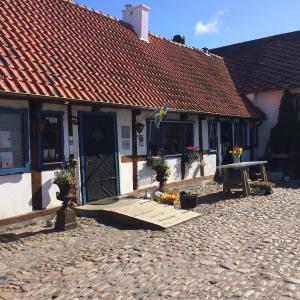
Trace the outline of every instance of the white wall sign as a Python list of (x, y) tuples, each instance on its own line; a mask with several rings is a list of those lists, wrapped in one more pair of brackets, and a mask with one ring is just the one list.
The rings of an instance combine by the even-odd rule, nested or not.
[(11, 148), (11, 132), (9, 131), (0, 131), (0, 148)]
[(130, 150), (130, 140), (126, 139), (123, 139), (122, 142), (122, 150)]

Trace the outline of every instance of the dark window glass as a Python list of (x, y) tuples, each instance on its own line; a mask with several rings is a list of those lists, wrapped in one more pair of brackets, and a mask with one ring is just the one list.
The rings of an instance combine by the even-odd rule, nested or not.
[(208, 123), (208, 127), (209, 145), (209, 149), (212, 150), (217, 150), (217, 123), (213, 121), (209, 121)]
[(0, 169), (8, 169), (19, 168), (24, 167), (25, 163), (24, 154), (24, 148), (23, 125), (23, 113), (0, 113)]
[(255, 147), (258, 147), (258, 127), (253, 123), (251, 123), (250, 127), (250, 131), (251, 145)]
[(247, 127), (247, 123), (245, 122), (237, 122), (235, 123), (234, 124), (234, 142), (235, 146), (239, 146), (243, 147), (248, 146), (248, 140)]
[(181, 154), (185, 152), (185, 147), (193, 145), (193, 124), (191, 123), (162, 122), (158, 130), (154, 125), (153, 122), (148, 122), (148, 134), (149, 138), (148, 143), (148, 150), (150, 155), (154, 156), (159, 154), (162, 155), (172, 155)]
[(63, 149), (61, 132), (62, 126), (60, 117), (55, 115), (44, 115), (41, 122), (44, 122), (44, 129), (41, 134), (42, 156), (42, 162), (45, 163), (62, 162), (63, 158), (62, 155), (62, 149)]
[(181, 153), (180, 140), (180, 124), (176, 123), (169, 123), (163, 122), (165, 123), (161, 123), (159, 130), (159, 149), (162, 155), (170, 155), (179, 154)]

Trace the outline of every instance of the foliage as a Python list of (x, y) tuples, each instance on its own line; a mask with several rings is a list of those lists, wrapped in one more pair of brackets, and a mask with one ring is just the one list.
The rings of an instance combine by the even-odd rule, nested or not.
[(268, 192), (272, 192), (273, 186), (273, 184), (269, 182), (261, 181), (257, 181), (250, 183), (251, 188), (255, 189), (253, 190), (258, 190)]
[(188, 163), (190, 163), (195, 162), (199, 160), (199, 147), (195, 146), (189, 146), (187, 147), (186, 148), (185, 158)]
[(288, 153), (294, 143), (295, 143), (298, 124), (297, 123), (297, 115), (294, 103), (293, 102), (293, 97), (289, 90), (286, 90), (284, 93), (280, 103), (278, 118), (276, 126), (272, 128), (271, 133), (270, 143), (271, 151), (274, 153)]
[(177, 193), (171, 192), (165, 192), (167, 193), (162, 193), (159, 198), (159, 202), (163, 204), (166, 204), (173, 205), (175, 201), (176, 202), (179, 201), (179, 195)]
[(170, 171), (169, 167), (167, 163), (163, 157), (157, 156), (159, 157), (151, 157), (148, 161), (148, 166), (152, 168), (157, 174), (165, 173), (165, 176), (169, 176), (170, 175)]
[(63, 169), (58, 171), (57, 170), (54, 174), (55, 176), (54, 183), (58, 185), (70, 185), (74, 186), (77, 185), (77, 181), (75, 177), (73, 175), (71, 171), (72, 170), (67, 169)]
[(230, 149), (230, 154), (235, 157), (240, 157), (243, 153), (243, 148), (238, 146), (234, 147), (231, 151)]

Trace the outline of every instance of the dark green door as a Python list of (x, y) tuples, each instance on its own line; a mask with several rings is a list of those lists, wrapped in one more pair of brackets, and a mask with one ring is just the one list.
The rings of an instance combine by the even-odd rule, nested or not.
[(82, 126), (81, 131), (81, 157), (83, 168), (83, 197), (86, 202), (93, 201), (109, 197), (116, 196), (118, 193), (118, 180), (117, 167), (116, 128), (114, 115), (97, 113), (99, 114), (83, 114), (80, 120), (81, 120), (80, 126)]

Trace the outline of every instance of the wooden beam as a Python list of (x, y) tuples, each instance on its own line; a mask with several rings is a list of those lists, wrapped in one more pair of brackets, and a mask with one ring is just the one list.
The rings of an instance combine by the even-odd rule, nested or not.
[(133, 190), (137, 190), (138, 186), (138, 170), (137, 149), (137, 141), (136, 122), (136, 118), (140, 113), (140, 111), (134, 110), (132, 110), (132, 158), (133, 176)]
[(29, 102), (30, 124), (30, 145), (31, 167), (31, 175), (32, 197), (32, 206), (33, 210), (42, 210), (42, 185), (41, 170), (39, 169), (38, 158), (39, 157), (38, 152), (38, 133), (35, 127), (36, 115), (36, 111), (42, 109), (42, 103), (36, 103), (31, 101)]

